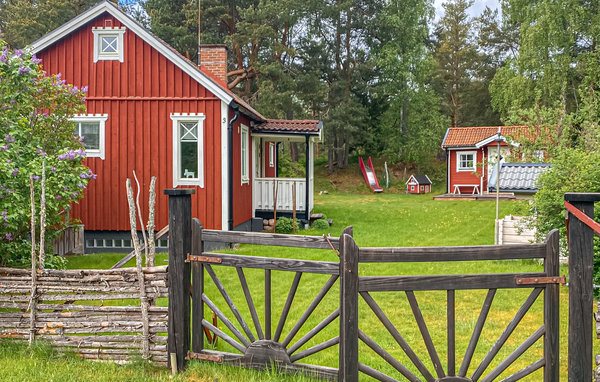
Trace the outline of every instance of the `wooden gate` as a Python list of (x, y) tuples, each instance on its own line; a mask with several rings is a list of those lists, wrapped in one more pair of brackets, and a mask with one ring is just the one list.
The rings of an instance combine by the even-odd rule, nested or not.
[[(558, 230), (553, 230), (542, 244), (502, 246), (395, 248), (358, 248), (350, 236), (342, 234), (340, 257), (343, 268), (341, 274), (343, 299), (342, 303), (340, 333), (340, 381), (358, 381), (359, 371), (381, 381), (396, 381), (393, 377), (360, 362), (359, 355), (359, 340), (378, 355), (409, 381), (495, 381), (517, 359), (537, 341), (543, 337), (544, 354), (542, 358), (511, 375), (501, 381), (517, 381), (544, 366), (544, 381), (559, 381), (559, 283), (564, 283), (564, 277), (559, 277), (558, 240)], [(544, 263), (544, 273), (478, 274), (409, 276), (359, 276), (359, 264), (402, 262), (429, 262), (503, 260), (513, 259), (542, 259)], [(471, 365), (472, 360), (497, 289), (532, 288), (531, 292), (516, 314), (487, 352), (482, 361), (475, 365)], [(446, 291), (447, 331), (447, 366), (444, 370), (414, 291)], [(404, 326), (410, 319), (415, 320), (426, 347), (429, 359), (425, 360), (419, 357), (402, 335), (402, 328), (397, 327), (376, 302), (373, 296), (381, 292), (404, 292), (412, 310), (402, 316)], [(456, 353), (456, 290), (485, 289), (487, 293), (464, 355)], [(358, 314), (359, 294), (396, 344), (400, 347), (422, 377), (416, 374), (390, 354), (382, 344), (378, 343), (364, 333)], [(492, 370), (488, 370), (490, 365), (536, 300), (544, 292), (544, 320), (540, 327), (512, 352), (504, 357)], [(431, 361), (431, 370), (425, 365)]]

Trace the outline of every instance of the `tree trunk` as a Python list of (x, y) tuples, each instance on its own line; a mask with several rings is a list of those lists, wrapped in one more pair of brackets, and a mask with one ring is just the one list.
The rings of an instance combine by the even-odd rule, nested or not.
[(333, 166), (334, 156), (334, 150), (332, 146), (330, 145), (328, 148), (328, 174), (330, 174), (334, 172)]

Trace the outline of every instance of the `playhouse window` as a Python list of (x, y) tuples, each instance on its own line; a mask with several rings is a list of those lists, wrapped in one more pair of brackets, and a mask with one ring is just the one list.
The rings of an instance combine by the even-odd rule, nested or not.
[(475, 171), (475, 158), (476, 152), (461, 152), (457, 153), (457, 171)]
[(117, 60), (121, 62), (124, 62), (123, 45), (123, 36), (125, 32), (126, 28), (93, 28), (94, 40), (94, 62), (101, 60)]
[(248, 139), (249, 141), (248, 127), (244, 125), (241, 125), (241, 132), (240, 136), (241, 142), (241, 178), (242, 184), (249, 183), (249, 160)]
[(105, 122), (109, 116), (105, 114), (103, 115), (80, 115), (70, 119), (75, 122), (75, 135), (83, 138), (83, 142), (87, 156), (90, 157), (98, 157), (105, 160)]
[(274, 167), (275, 158), (275, 154), (274, 149), (275, 145), (273, 143), (269, 143), (269, 165), (270, 167)]
[(415, 187), (414, 185), (411, 185), (411, 191), (414, 191)]
[(420, 186), (420, 190), (423, 191), (424, 190), (424, 186)]
[(201, 114), (189, 115), (180, 115), (176, 114), (171, 116), (173, 123), (173, 181), (174, 187), (181, 185), (194, 185), (203, 187), (203, 121), (205, 116)]

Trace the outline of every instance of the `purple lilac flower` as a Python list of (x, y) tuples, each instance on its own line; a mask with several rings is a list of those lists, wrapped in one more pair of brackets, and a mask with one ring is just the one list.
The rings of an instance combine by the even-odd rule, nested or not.
[(31, 60), (35, 65), (36, 63), (36, 65), (41, 63), (42, 61), (41, 59), (37, 58), (35, 54), (33, 54), (31, 58)]
[(80, 184), (79, 182), (78, 187), (83, 189), (84, 188), (86, 187), (81, 183)]
[(8, 221), (8, 212), (9, 211), (5, 210), (0, 214), (5, 222)]
[(19, 169), (20, 168), (16, 168), (12, 171), (11, 176), (16, 177), (18, 175)]
[(51, 170), (53, 172), (57, 171), (56, 170), (56, 167), (51, 167), (50, 171)]
[(23, 51), (19, 49), (17, 49), (16, 51), (15, 49), (13, 56), (14, 58), (18, 58), (22, 57), (23, 53)]
[(82, 92), (87, 93), (89, 88), (87, 87), (89, 86), (83, 86), (81, 89)]
[(60, 195), (56, 195), (55, 198), (57, 200), (61, 200), (62, 198), (62, 196)]
[(8, 58), (8, 49), (5, 47), (1, 56), (0, 54), (0, 62), (4, 62), (3, 63), (7, 62)]
[(64, 191), (69, 191), (69, 188), (65, 186), (63, 188)]
[(0, 190), (4, 190), (6, 188), (4, 186), (0, 185)]
[(10, 100), (10, 104), (12, 104), (16, 103), (16, 101), (14, 98)]
[(85, 136), (84, 138), (84, 136), (80, 136), (79, 138), (79, 142), (83, 143), (84, 141)]
[(18, 70), (18, 74), (25, 74), (29, 72), (30, 70), (31, 72), (31, 68), (27, 67), (25, 67), (21, 66)]
[(17, 140), (12, 137), (10, 136), (12, 135), (7, 134), (5, 137), (6, 142), (9, 143), (13, 143)]
[(30, 175), (30, 178), (34, 180), (39, 180), (40, 178), (39, 176), (35, 175)]
[(6, 240), (9, 241), (9, 242), (13, 240), (13, 237), (11, 233), (6, 233), (5, 236)]
[(0, 151), (6, 152), (9, 146), (7, 145), (3, 146), (1, 146), (0, 149)]
[(36, 149), (36, 154), (41, 155), (43, 157), (47, 156), (46, 155), (45, 151), (39, 148)]

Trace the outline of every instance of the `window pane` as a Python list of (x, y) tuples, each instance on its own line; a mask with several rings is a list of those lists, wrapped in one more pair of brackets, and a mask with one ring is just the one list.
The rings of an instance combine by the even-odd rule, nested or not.
[(180, 178), (198, 178), (198, 147), (197, 142), (188, 142), (182, 141), (180, 144)]
[(103, 36), (101, 39), (101, 52), (104, 53), (117, 53), (117, 37), (115, 36)]
[(84, 145), (86, 149), (95, 150), (99, 150), (99, 139), (100, 141), (99, 132), (99, 122), (80, 122), (79, 125), (79, 129), (80, 135), (84, 137)]
[(181, 141), (192, 141), (196, 142), (198, 139), (198, 135), (197, 131), (198, 129), (198, 125), (197, 123), (187, 122), (188, 123), (184, 122), (180, 124), (180, 137)]

